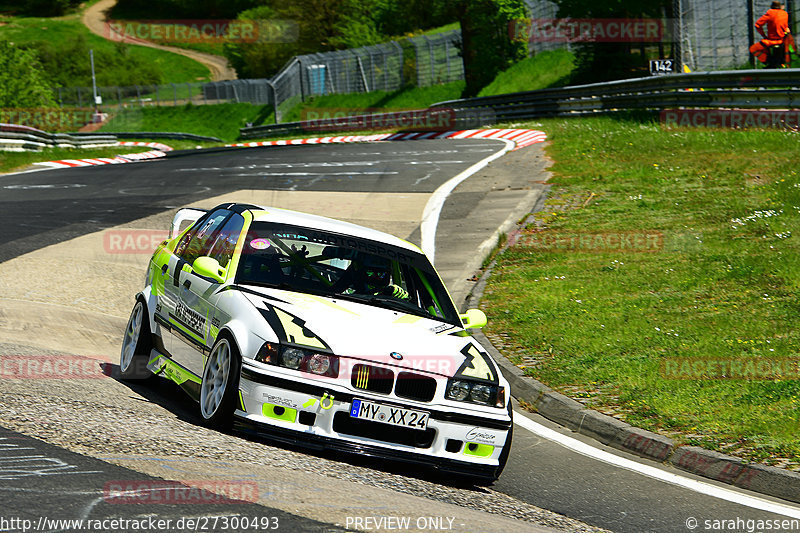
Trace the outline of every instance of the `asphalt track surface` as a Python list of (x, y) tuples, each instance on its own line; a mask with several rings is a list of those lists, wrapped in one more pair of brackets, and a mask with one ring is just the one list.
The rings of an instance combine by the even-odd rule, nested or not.
[[(498, 141), (414, 141), (401, 143), (273, 147), (180, 156), (154, 162), (98, 167), (90, 167), (0, 176), (0, 262), (43, 247), (225, 193), (245, 189), (406, 193), (430, 193), (451, 177), (503, 147)], [(700, 522), (697, 531), (703, 531), (704, 520), (771, 520), (787, 518), (688, 490), (580, 455), (517, 426), (508, 468), (493, 488), (514, 498), (613, 531), (637, 533), (647, 531), (669, 532), (690, 530), (685, 522), (692, 516)], [(85, 501), (85, 496), (40, 499), (32, 511), (33, 492), (13, 491), (14, 484), (4, 486), (14, 497), (5, 496), (4, 509), (29, 509), (35, 516)], [(476, 197), (454, 195), (469, 206), (479, 204)], [(517, 413), (549, 427), (556, 427), (536, 415)], [(158, 390), (149, 392), (168, 405), (172, 401)], [(296, 520), (299, 530), (311, 523), (289, 515), (286, 520)], [(562, 432), (589, 443), (593, 441), (557, 427)], [(447, 245), (440, 242), (437, 253), (447, 253)], [(49, 448), (45, 453), (61, 457), (58, 449)], [(25, 439), (18, 435), (3, 433), (0, 437)], [(80, 456), (69, 456), (68, 460), (81, 464)], [(465, 206), (448, 206), (454, 212)], [(706, 480), (709, 485), (728, 486)], [(613, 454), (632, 457), (610, 449)], [(262, 508), (260, 515), (273, 510)], [(37, 450), (47, 445), (35, 444)], [(336, 218), (336, 212), (325, 213)]]
[[(33, 530), (39, 531), (80, 530), (83, 526), (96, 530), (116, 531), (201, 529), (221, 530), (224, 524), (230, 525), (225, 531), (253, 531), (250, 519), (257, 516), (260, 528), (311, 533), (346, 531), (342, 528), (252, 503), (259, 495), (252, 485), (228, 485), (228, 493), (238, 499), (224, 497), (225, 486), (221, 484), (216, 488), (224, 496), (218, 497), (203, 493), (201, 489), (214, 487), (199, 482), (195, 485), (174, 484), (99, 460), (80, 455), (0, 427), (0, 490), (4, 510), (0, 519), (0, 531)], [(104, 523), (110, 517), (117, 521)], [(192, 507), (187, 514), (187, 505)]]

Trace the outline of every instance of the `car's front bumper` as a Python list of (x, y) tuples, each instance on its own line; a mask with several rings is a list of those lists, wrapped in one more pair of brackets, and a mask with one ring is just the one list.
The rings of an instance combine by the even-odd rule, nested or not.
[[(245, 364), (240, 381), (240, 405), (235, 414), (254, 431), (280, 440), (302, 445), (424, 464), (446, 471), (451, 471), (466, 475), (494, 479), (501, 462), (501, 457), (511, 426), (510, 418), (504, 409), (496, 417), (472, 413), (465, 409), (460, 411), (430, 403), (404, 402), (364, 391), (355, 392), (333, 383), (319, 383), (270, 375)], [(351, 402), (356, 398), (408, 409), (428, 411), (430, 415), (426, 431), (355, 419), (350, 416)]]

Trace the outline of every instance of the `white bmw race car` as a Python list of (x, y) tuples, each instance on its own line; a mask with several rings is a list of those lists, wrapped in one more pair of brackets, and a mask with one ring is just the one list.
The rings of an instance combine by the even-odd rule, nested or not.
[[(242, 428), (297, 445), (320, 447), (425, 464), (487, 483), (498, 478), (509, 456), (512, 431), (509, 385), (490, 356), (466, 331), (486, 324), (486, 316), (478, 309), (459, 315), (437, 272), (419, 248), (394, 236), (341, 221), (281, 209), (242, 204), (224, 204), (210, 210), (182, 209), (175, 215), (169, 239), (160, 244), (149, 262), (145, 289), (138, 294), (123, 341), (119, 368), (124, 379), (146, 378), (154, 374), (173, 380), (199, 402), (202, 419), (212, 427), (227, 428), (236, 420)], [(194, 222), (183, 231), (177, 231), (186, 220)]]

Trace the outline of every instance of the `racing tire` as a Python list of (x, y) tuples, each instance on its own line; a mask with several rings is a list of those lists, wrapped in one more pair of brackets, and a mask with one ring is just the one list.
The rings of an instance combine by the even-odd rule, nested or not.
[(212, 348), (203, 372), (200, 388), (200, 414), (205, 425), (220, 430), (226, 430), (231, 428), (233, 421), (233, 414), (237, 406), (239, 383), (241, 371), (241, 357), (235, 343), (225, 336), (220, 336)]
[(146, 367), (152, 347), (152, 338), (150, 329), (148, 312), (143, 299), (138, 299), (132, 311), (126, 327), (121, 349), (119, 366), (120, 370), (120, 377), (124, 380), (144, 380), (149, 378), (153, 375)]

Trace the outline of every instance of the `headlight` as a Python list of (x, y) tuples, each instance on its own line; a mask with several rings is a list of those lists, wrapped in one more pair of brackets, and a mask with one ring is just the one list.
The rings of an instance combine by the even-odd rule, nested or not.
[(320, 375), (326, 374), (331, 369), (331, 360), (329, 356), (321, 354), (313, 354), (307, 361), (306, 365), (309, 372)]
[(476, 384), (475, 386), (474, 384), (470, 393), (470, 399), (478, 403), (489, 404), (492, 392), (492, 388), (488, 385)]
[(265, 342), (259, 350), (255, 357), (256, 361), (310, 373), (316, 375), (331, 377), (338, 377), (339, 367), (338, 356), (333, 354), (323, 354), (307, 349)]
[(504, 408), (505, 406), (504, 390), (496, 385), (463, 379), (451, 379), (449, 381), (445, 398), (449, 400), (461, 401)]
[(281, 358), (281, 362), (283, 366), (294, 369), (299, 369), (303, 360), (304, 353), (300, 349), (294, 348), (286, 348), (283, 352)]
[(466, 381), (460, 380), (456, 380), (451, 382), (448, 388), (447, 398), (452, 400), (461, 401), (466, 400), (469, 395), (470, 391), (470, 384)]

